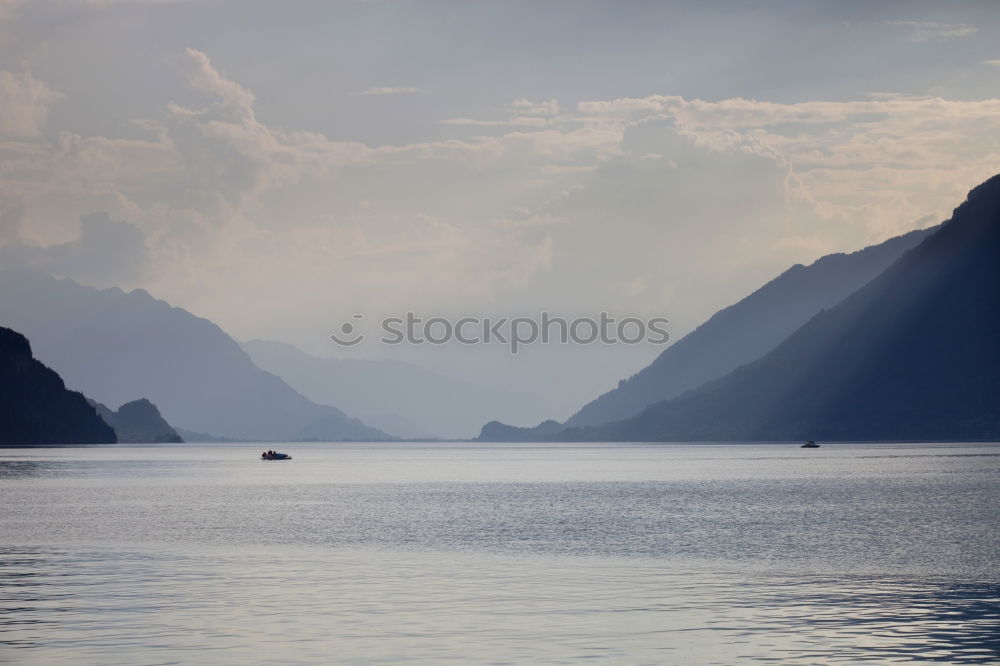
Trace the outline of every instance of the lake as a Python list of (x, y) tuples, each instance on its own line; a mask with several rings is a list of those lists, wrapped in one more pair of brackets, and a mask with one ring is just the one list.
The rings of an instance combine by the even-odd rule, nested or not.
[[(814, 663), (1000, 663), (1000, 444), (826, 444), (816, 451), (778, 445), (294, 443), (0, 449), (0, 662), (23, 664), (312, 663), (531, 663), (726, 664), (760, 662)], [(292, 461), (259, 461), (260, 451), (268, 446), (292, 453)]]

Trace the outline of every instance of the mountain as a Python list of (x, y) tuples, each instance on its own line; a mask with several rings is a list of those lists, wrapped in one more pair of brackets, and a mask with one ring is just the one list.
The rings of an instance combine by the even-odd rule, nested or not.
[(116, 443), (115, 431), (103, 421), (81, 393), (67, 390), (63, 381), (57, 373), (34, 358), (30, 344), (25, 336), (8, 328), (0, 327), (0, 445), (83, 444)]
[(948, 222), (869, 283), (832, 308), (820, 312), (768, 354), (718, 380), (676, 398), (651, 406), (635, 417), (608, 425), (562, 431), (556, 438), (661, 441), (712, 440), (1000, 440), (1000, 175), (973, 189)]
[(162, 417), (154, 404), (143, 398), (124, 404), (116, 412), (99, 402), (89, 401), (103, 420), (114, 429), (119, 443), (183, 443), (183, 439), (178, 434)]
[(179, 428), (231, 438), (274, 441), (300, 439), (306, 436), (335, 440), (385, 440), (386, 434), (349, 417), (335, 407), (318, 404), (303, 397), (277, 377), (258, 368), (236, 342), (212, 322), (153, 298), (143, 290), (125, 292), (116, 288), (100, 290), (34, 271), (0, 270), (0, 309), (6, 321), (31, 336), (37, 354), (65, 377), (66, 382), (104, 404), (123, 404), (142, 394), (156, 404), (168, 422)]
[(833, 254), (822, 257), (809, 266), (795, 265), (739, 302), (718, 312), (696, 329), (666, 349), (647, 367), (588, 404), (566, 421), (566, 426), (587, 426), (621, 420), (637, 414), (649, 405), (675, 396), (724, 375), (738, 367), (760, 358), (821, 310), (832, 307), (873, 279), (907, 251), (922, 242), (934, 229), (911, 232), (850, 254)]
[[(937, 227), (911, 232), (852, 253), (838, 253), (825, 256), (808, 266), (797, 264), (735, 304), (719, 311), (703, 324), (665, 350), (646, 368), (619, 383), (617, 387), (589, 403), (566, 421), (565, 427), (576, 428), (623, 420), (637, 414), (650, 405), (698, 387), (764, 355), (821, 310), (831, 307), (856, 291), (933, 232)], [(557, 429), (550, 420), (533, 427), (516, 427), (493, 421), (484, 427), (477, 438), (481, 441), (529, 441), (551, 438)]]
[(400, 437), (419, 438), (460, 438), (473, 436), (484, 422), (499, 415), (536, 411), (531, 408), (535, 401), (529, 394), (515, 394), (458, 380), (414, 364), (391, 360), (363, 360), (322, 358), (310, 355), (289, 344), (271, 341), (253, 340), (242, 344), (258, 366), (279, 376), (300, 393), (317, 402), (336, 405)]
[(557, 421), (549, 419), (531, 428), (511, 426), (495, 420), (489, 422), (483, 426), (476, 441), (487, 442), (538, 441), (554, 438), (566, 427)]

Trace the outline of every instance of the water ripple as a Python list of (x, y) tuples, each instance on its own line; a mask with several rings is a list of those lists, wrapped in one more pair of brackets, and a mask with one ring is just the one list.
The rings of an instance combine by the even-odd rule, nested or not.
[(661, 663), (665, 652), (683, 656), (684, 663), (729, 663), (749, 661), (912, 663), (916, 662), (995, 663), (1000, 657), (1000, 584), (892, 577), (755, 574), (634, 559), (535, 557), (441, 553), (395, 553), (380, 551), (318, 551), (310, 548), (230, 552), (109, 551), (62, 547), (0, 549), (0, 647), (17, 648), (20, 659), (48, 663), (163, 663), (172, 661), (285, 663), (342, 660), (363, 663), (415, 662), (568, 663), (581, 659)]

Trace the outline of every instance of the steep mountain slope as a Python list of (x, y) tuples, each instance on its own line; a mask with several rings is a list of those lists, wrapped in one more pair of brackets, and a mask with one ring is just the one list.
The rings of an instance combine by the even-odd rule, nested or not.
[(653, 363), (585, 406), (566, 422), (567, 426), (595, 425), (624, 419), (636, 414), (649, 405), (680, 394), (726, 374), (736, 368), (761, 357), (822, 309), (831, 307), (860, 288), (927, 237), (932, 229), (912, 232), (850, 254), (835, 254), (824, 256), (809, 266), (796, 265), (737, 303), (718, 312), (695, 330), (666, 349)]
[(115, 432), (98, 415), (82, 394), (67, 390), (63, 381), (57, 373), (33, 358), (31, 347), (27, 339), (21, 334), (8, 328), (0, 327), (0, 445), (74, 444), (116, 443)]
[(104, 404), (121, 404), (143, 394), (159, 407), (167, 421), (179, 428), (233, 438), (264, 440), (300, 439), (307, 430), (310, 436), (326, 439), (385, 439), (385, 434), (347, 416), (335, 407), (317, 404), (296, 393), (279, 378), (258, 368), (238, 344), (213, 323), (156, 299), (141, 289), (126, 293), (118, 289), (99, 290), (32, 271), (0, 271), (0, 309), (6, 321), (32, 337), (38, 356), (58, 370), (68, 383)]
[(971, 191), (950, 221), (856, 293), (832, 308), (821, 312), (764, 357), (694, 391), (650, 407), (631, 419), (603, 426), (562, 431), (559, 439), (662, 440), (793, 440), (802, 439), (883, 440), (1000, 439), (1000, 175)]

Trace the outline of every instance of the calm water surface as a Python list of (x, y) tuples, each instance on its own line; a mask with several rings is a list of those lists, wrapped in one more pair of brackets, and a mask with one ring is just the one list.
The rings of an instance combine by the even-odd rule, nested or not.
[(828, 445), (812, 451), (786, 445), (526, 445), (286, 444), (294, 461), (260, 462), (258, 445), (0, 449), (0, 662), (30, 664), (307, 663), (571, 663), (728, 664), (748, 662), (827, 663), (1000, 663), (1000, 445)]

